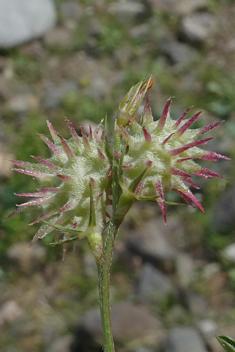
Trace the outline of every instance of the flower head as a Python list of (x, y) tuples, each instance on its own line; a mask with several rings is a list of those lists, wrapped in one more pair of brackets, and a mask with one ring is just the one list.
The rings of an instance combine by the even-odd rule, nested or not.
[(110, 164), (109, 159), (106, 153), (106, 148), (104, 132), (99, 141), (97, 137), (101, 124), (94, 133), (90, 128), (90, 134), (88, 138), (81, 127), (82, 137), (79, 137), (70, 121), (66, 119), (67, 124), (71, 134), (71, 139), (66, 140), (56, 132), (51, 123), (47, 122), (48, 126), (53, 142), (43, 135), (39, 135), (47, 145), (53, 154), (49, 159), (45, 160), (37, 156), (30, 156), (39, 163), (32, 163), (16, 160), (10, 161), (18, 167), (12, 170), (37, 178), (40, 186), (35, 193), (27, 193), (17, 194), (18, 196), (32, 198), (28, 202), (18, 205), (17, 209), (6, 218), (8, 218), (26, 209), (31, 206), (35, 206), (41, 210), (42, 214), (32, 224), (44, 221), (32, 241), (33, 244), (38, 238), (43, 238), (56, 228), (66, 230), (63, 242), (76, 238), (81, 238), (89, 235), (91, 228), (96, 228), (95, 233), (101, 233), (101, 229), (106, 221), (106, 216), (105, 211), (107, 199), (107, 195), (106, 190), (109, 182), (110, 174)]
[(210, 178), (214, 177), (223, 178), (223, 177), (212, 171), (196, 163), (194, 159), (204, 159), (214, 161), (218, 159), (227, 159), (229, 158), (216, 153), (201, 149), (200, 146), (204, 145), (213, 138), (205, 138), (199, 139), (203, 134), (221, 124), (221, 122), (214, 123), (205, 127), (191, 130), (190, 126), (196, 121), (202, 117), (201, 111), (185, 121), (184, 119), (190, 109), (189, 107), (177, 121), (173, 120), (170, 116), (170, 107), (172, 98), (168, 99), (162, 113), (161, 117), (158, 121), (154, 121), (147, 96), (143, 114), (140, 120), (129, 116), (129, 123), (124, 125), (119, 123), (117, 118), (116, 130), (122, 137), (124, 152), (119, 157), (122, 170), (120, 178), (120, 182), (124, 196), (134, 199), (156, 201), (160, 207), (166, 223), (165, 194), (171, 190), (177, 193), (190, 205), (196, 204), (203, 212), (204, 210), (201, 204), (190, 190), (188, 185), (199, 188), (192, 180), (192, 176), (197, 175), (206, 178)]

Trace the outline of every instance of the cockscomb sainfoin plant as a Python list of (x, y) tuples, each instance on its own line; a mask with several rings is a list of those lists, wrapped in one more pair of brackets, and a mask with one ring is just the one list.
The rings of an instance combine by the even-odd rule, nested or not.
[[(150, 78), (141, 81), (130, 90), (120, 104), (112, 135), (107, 129), (107, 117), (103, 120), (95, 131), (90, 130), (88, 137), (81, 127), (81, 138), (77, 133), (70, 121), (65, 119), (71, 134), (71, 139), (67, 140), (60, 136), (49, 121), (48, 126), (53, 142), (45, 136), (39, 135), (53, 153), (50, 158), (46, 160), (36, 156), (32, 156), (37, 162), (30, 163), (16, 160), (12, 161), (17, 167), (12, 170), (37, 178), (39, 182), (39, 187), (35, 193), (24, 193), (16, 195), (31, 198), (28, 202), (18, 205), (17, 209), (6, 218), (9, 218), (33, 205), (41, 210), (40, 216), (32, 224), (40, 222), (41, 226), (32, 241), (33, 245), (38, 239), (43, 238), (55, 229), (62, 233), (62, 238), (56, 240), (53, 244), (69, 242), (86, 237), (94, 255), (98, 267), (100, 303), (105, 352), (114, 352), (114, 347), (111, 326), (109, 301), (110, 269), (114, 244), (119, 227), (128, 211), (135, 200), (154, 201), (159, 205), (166, 223), (166, 207), (165, 194), (172, 190), (177, 193), (190, 205), (195, 205), (204, 212), (203, 207), (188, 187), (198, 188), (191, 177), (195, 175), (205, 178), (223, 177), (212, 171), (196, 163), (195, 159), (203, 159), (212, 161), (228, 158), (217, 153), (199, 148), (213, 138), (201, 137), (208, 131), (218, 126), (222, 122), (217, 122), (201, 128), (194, 129), (190, 128), (193, 123), (202, 117), (201, 111), (185, 120), (189, 107), (178, 120), (173, 120), (170, 116), (170, 107), (172, 98), (168, 99), (159, 120), (155, 121), (152, 115), (148, 97), (148, 92), (152, 86), (154, 80)], [(134, 115), (145, 96), (146, 98), (142, 116), (139, 118)], [(112, 210), (107, 211), (108, 205), (112, 205)]]

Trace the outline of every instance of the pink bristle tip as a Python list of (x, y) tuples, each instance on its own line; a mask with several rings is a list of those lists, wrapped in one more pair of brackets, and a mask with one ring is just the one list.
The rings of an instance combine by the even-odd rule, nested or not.
[(14, 171), (30, 176), (42, 179), (48, 179), (54, 176), (55, 175), (46, 174), (41, 172), (35, 171), (26, 170), (22, 169), (13, 168), (12, 171)]
[(144, 187), (146, 185), (143, 183), (139, 183), (139, 184), (136, 189), (136, 192), (135, 190), (136, 195), (138, 195)]
[(65, 182), (69, 182), (67, 183), (72, 182), (73, 178), (72, 180), (72, 177), (66, 175), (62, 175), (58, 174), (60, 175), (56, 175)]
[(199, 112), (185, 122), (185, 124), (179, 128), (180, 129), (176, 132), (179, 136), (183, 134), (193, 123), (194, 122), (201, 118), (202, 117), (201, 115), (202, 111), (199, 111)]
[(165, 199), (164, 196), (162, 185), (160, 181), (159, 181), (154, 184), (154, 185), (160, 197), (161, 198), (157, 198), (157, 202), (161, 210), (164, 220), (165, 224), (167, 224), (166, 215)]
[(13, 193), (16, 195), (22, 197), (44, 197), (48, 195), (48, 193), (46, 192), (37, 192), (33, 193)]
[(171, 174), (180, 176), (185, 177), (190, 177), (192, 176), (188, 174), (181, 170), (173, 168), (172, 166), (170, 169)]
[(183, 152), (189, 149), (199, 145), (203, 145), (207, 143), (208, 141), (214, 139), (212, 138), (208, 138), (206, 139), (198, 140), (185, 145), (183, 147), (175, 149), (170, 151), (170, 154), (173, 156), (175, 156), (182, 153)]
[(170, 97), (167, 101), (163, 110), (163, 112), (160, 119), (159, 120), (157, 128), (158, 130), (162, 130), (164, 128), (167, 117), (169, 113), (170, 107), (173, 97)]
[(221, 155), (217, 153), (208, 151), (206, 154), (207, 157), (211, 158), (220, 159), (226, 160), (230, 160), (232, 159), (225, 156)]
[(164, 144), (167, 142), (168, 142), (168, 140), (176, 133), (172, 133), (161, 143)]
[(50, 121), (47, 120), (46, 122), (52, 138), (53, 138), (53, 140), (57, 138), (57, 133)]
[(148, 132), (144, 126), (143, 125), (143, 130), (145, 141), (148, 143), (150, 143), (152, 139), (151, 136)]
[(220, 121), (215, 123), (202, 127), (200, 130), (200, 135), (201, 135), (218, 126), (224, 122), (225, 121)]
[(104, 154), (103, 154), (99, 148), (98, 149), (98, 155), (101, 160), (105, 160), (106, 158)]
[(80, 142), (79, 136), (78, 135), (72, 123), (66, 118), (65, 120), (67, 124), (70, 131), (71, 135), (76, 143), (79, 144)]
[(217, 173), (213, 172), (213, 171), (208, 169), (204, 167), (202, 167), (200, 171), (200, 173), (204, 174), (208, 176), (217, 177), (215, 178), (225, 179), (225, 178)]
[(58, 136), (60, 139), (64, 150), (69, 160), (70, 159), (74, 159), (74, 155), (72, 151), (67, 143), (63, 137), (58, 134)]
[(84, 146), (89, 147), (90, 147), (90, 144), (86, 134), (85, 131), (81, 125), (80, 127), (83, 140)]
[(145, 163), (145, 164), (147, 168), (151, 168), (153, 164), (154, 163), (150, 160), (147, 160)]
[(31, 155), (32, 159), (33, 158), (44, 165), (45, 166), (49, 168), (54, 171), (58, 171), (59, 169), (58, 167), (49, 162), (48, 161), (36, 156)]
[(30, 226), (35, 224), (48, 218), (56, 214), (55, 213), (55, 212), (52, 211), (48, 213), (41, 216), (35, 220), (31, 223), (29, 224)]
[(40, 137), (51, 150), (54, 154), (60, 157), (61, 157), (62, 153), (62, 152), (55, 144), (51, 142), (48, 138), (41, 134), (38, 134)]
[(180, 118), (178, 119), (174, 125), (175, 128), (177, 128), (181, 122), (185, 117), (189, 111), (193, 106), (190, 107), (184, 111), (184, 112)]

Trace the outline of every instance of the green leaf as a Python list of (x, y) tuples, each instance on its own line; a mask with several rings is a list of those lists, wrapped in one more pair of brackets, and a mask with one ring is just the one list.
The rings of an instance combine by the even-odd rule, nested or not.
[(80, 239), (80, 238), (78, 235), (77, 237), (73, 237), (69, 239), (61, 240), (54, 242), (53, 242), (46, 244), (51, 246), (64, 244), (74, 241), (78, 239)]
[(74, 230), (76, 229), (70, 229), (66, 227), (65, 227), (55, 224), (45, 221), (42, 221), (46, 224), (53, 227), (54, 228), (60, 231), (65, 232), (71, 234), (79, 235), (84, 233), (85, 232)]
[(235, 352), (235, 341), (231, 338), (227, 336), (220, 335), (220, 336), (215, 335), (217, 339), (220, 343), (226, 352)]

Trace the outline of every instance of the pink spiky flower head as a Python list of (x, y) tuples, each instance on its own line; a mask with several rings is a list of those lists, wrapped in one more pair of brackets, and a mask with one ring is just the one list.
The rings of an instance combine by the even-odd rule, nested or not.
[(179, 194), (185, 201), (191, 205), (196, 204), (203, 212), (204, 210), (201, 204), (190, 190), (188, 185), (198, 188), (192, 180), (192, 176), (197, 175), (206, 178), (216, 177), (223, 178), (223, 177), (212, 171), (197, 164), (193, 159), (204, 159), (214, 161), (218, 159), (229, 159), (219, 154), (201, 149), (200, 146), (205, 144), (213, 138), (198, 139), (206, 132), (221, 124), (221, 121), (198, 129), (190, 129), (191, 124), (201, 118), (201, 111), (185, 121), (184, 119), (190, 108), (186, 110), (180, 118), (176, 121), (170, 118), (170, 107), (172, 98), (169, 98), (163, 110), (161, 117), (158, 121), (154, 121), (147, 95), (143, 114), (139, 122), (133, 115), (147, 91), (151, 88), (154, 81), (150, 79), (147, 81), (142, 81), (130, 90), (123, 101), (130, 103), (132, 115), (126, 115), (121, 110), (121, 116), (128, 116), (128, 121), (118, 118), (116, 124), (116, 133), (120, 133), (123, 143), (123, 153), (117, 156), (120, 160), (121, 173), (120, 182), (123, 192), (128, 197), (143, 200), (149, 200), (156, 201), (159, 205), (166, 223), (165, 194), (171, 190)]
[[(52, 156), (46, 160), (36, 156), (31, 156), (39, 163), (32, 163), (15, 160), (10, 161), (18, 167), (12, 170), (37, 178), (41, 187), (34, 193), (24, 193), (16, 195), (23, 197), (30, 197), (32, 200), (19, 205), (17, 209), (6, 218), (8, 218), (26, 209), (31, 206), (35, 206), (41, 209), (42, 213), (40, 217), (32, 223), (44, 222), (32, 240), (32, 244), (39, 238), (43, 238), (56, 228), (60, 230), (63, 226), (64, 238), (62, 242), (63, 243), (75, 238), (81, 238), (90, 234), (91, 228), (95, 229), (95, 234), (100, 233), (106, 220), (105, 210), (107, 199), (106, 191), (110, 176), (110, 163), (106, 151), (107, 148), (104, 129), (102, 137), (98, 140), (98, 134), (101, 124), (93, 134), (91, 128), (89, 138), (81, 127), (82, 137), (79, 137), (70, 121), (66, 119), (67, 124), (71, 134), (71, 139), (66, 140), (57, 133), (50, 122), (47, 122), (48, 126), (53, 142), (43, 135), (40, 135), (41, 139), (45, 142), (52, 152)], [(44, 223), (47, 221), (51, 223)]]

